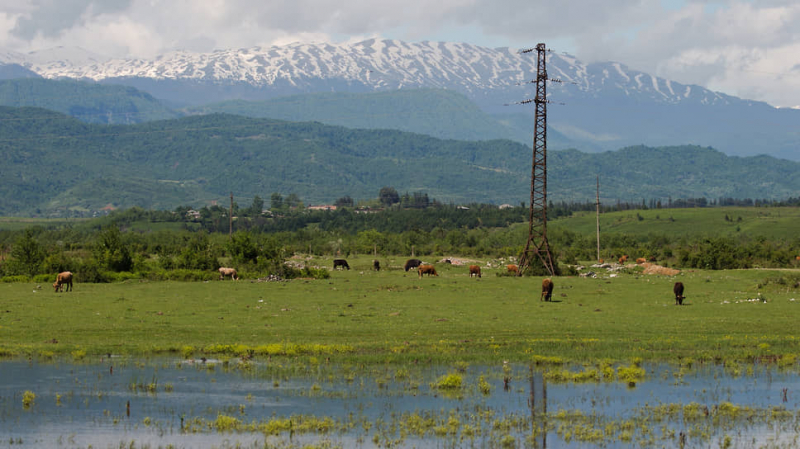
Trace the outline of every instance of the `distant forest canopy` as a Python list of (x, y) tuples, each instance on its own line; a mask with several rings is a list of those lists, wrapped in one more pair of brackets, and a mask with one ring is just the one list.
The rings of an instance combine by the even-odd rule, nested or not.
[[(295, 202), (303, 203), (298, 196), (284, 198), (278, 193), (272, 195), (272, 199), (281, 198), (281, 202), (267, 209), (263, 200), (257, 197), (247, 208), (233, 202), (233, 230), (266, 233), (302, 231), (312, 226), (316, 229), (353, 234), (367, 230), (396, 233), (415, 231), (423, 231), (506, 227), (516, 223), (528, 223), (530, 207), (524, 203), (515, 206), (501, 207), (490, 204), (469, 203), (465, 205), (443, 204), (433, 199), (426, 204), (414, 203), (413, 197), (406, 194), (397, 197), (395, 202), (381, 203), (381, 197), (372, 202), (371, 206), (343, 204), (338, 199), (339, 207), (334, 210), (310, 210), (294, 207)], [(194, 209), (189, 206), (180, 206), (173, 210), (146, 210), (138, 207), (113, 211), (93, 222), (100, 226), (113, 223), (124, 228), (129, 228), (137, 223), (184, 223), (187, 229), (202, 230), (211, 233), (228, 233), (231, 229), (230, 208), (216, 205)], [(715, 199), (697, 198), (669, 200), (663, 204), (656, 199), (634, 203), (620, 202), (600, 205), (600, 212), (604, 214), (615, 212), (697, 208), (763, 208), (800, 207), (800, 196), (784, 200), (754, 199)], [(596, 212), (597, 204), (590, 202), (573, 203), (549, 201), (548, 206), (548, 220), (571, 217), (575, 212)], [(426, 194), (418, 194), (415, 198), (427, 198)], [(729, 216), (726, 221), (735, 219)]]
[[(415, 196), (419, 192), (444, 204), (488, 203), (517, 205), (530, 198), (530, 147), (507, 140), (463, 142), (392, 130), (358, 130), (307, 122), (290, 122), (216, 114), (128, 125), (101, 125), (84, 123), (56, 112), (35, 108), (0, 107), (0, 152), (6, 157), (0, 169), (0, 216), (90, 216), (102, 210), (133, 208), (172, 210), (181, 205), (226, 204), (231, 193), (242, 204), (275, 192), (301, 197), (305, 205), (329, 204), (346, 196), (356, 202), (372, 199), (386, 185)], [(669, 198), (752, 199), (781, 200), (800, 192), (800, 163), (763, 156), (743, 158), (727, 156), (711, 148), (691, 146), (649, 148), (640, 146), (590, 155), (576, 150), (549, 151), (548, 164), (548, 198), (556, 202), (594, 202), (597, 175), (602, 203), (669, 202)]]

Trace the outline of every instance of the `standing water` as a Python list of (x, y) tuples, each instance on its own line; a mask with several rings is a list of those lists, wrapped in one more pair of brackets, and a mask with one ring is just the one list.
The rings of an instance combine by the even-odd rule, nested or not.
[(270, 363), (207, 360), (129, 359), (114, 357), (97, 364), (76, 364), (0, 361), (0, 447), (60, 448), (65, 447), (376, 447), (597, 447), (795, 447), (800, 445), (800, 375), (763, 365), (677, 367), (672, 365), (643, 365), (645, 376), (634, 381), (606, 380), (601, 371), (585, 376), (576, 375), (583, 367), (538, 368), (521, 365), (485, 366), (460, 364), (456, 366), (334, 365), (288, 360)]

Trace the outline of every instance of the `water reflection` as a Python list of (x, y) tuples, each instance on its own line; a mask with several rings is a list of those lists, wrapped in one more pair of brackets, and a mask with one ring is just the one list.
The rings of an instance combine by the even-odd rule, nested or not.
[[(519, 365), (493, 366), (341, 366), (299, 361), (268, 362), (149, 360), (114, 358), (95, 364), (42, 363), (19, 361), (0, 361), (0, 444), (28, 447), (234, 447), (301, 447), (307, 444), (329, 447), (543, 447), (638, 447), (651, 445), (679, 447), (798, 445), (800, 376), (765, 366), (748, 366), (733, 370), (718, 366), (696, 366), (690, 370), (668, 365), (645, 365), (647, 377), (633, 388), (620, 381), (565, 383), (549, 381), (548, 369)], [(451, 374), (461, 381), (457, 388), (441, 388), (436, 385)], [(25, 391), (36, 395), (29, 407), (25, 407)]]

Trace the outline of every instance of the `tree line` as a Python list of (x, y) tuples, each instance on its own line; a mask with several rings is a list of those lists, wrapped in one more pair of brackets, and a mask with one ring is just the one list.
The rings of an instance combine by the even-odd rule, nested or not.
[[(384, 257), (393, 256), (507, 258), (519, 255), (527, 238), (528, 209), (521, 205), (503, 208), (485, 204), (443, 205), (435, 202), (433, 206), (422, 208), (389, 207), (380, 211), (365, 211), (347, 207), (331, 211), (289, 211), (281, 216), (239, 217), (234, 223), (234, 231), (229, 235), (228, 220), (217, 220), (212, 216), (193, 221), (186, 218), (187, 207), (166, 211), (132, 208), (84, 222), (49, 226), (33, 226), (18, 231), (0, 230), (0, 277), (4, 280), (45, 280), (60, 271), (75, 271), (79, 282), (100, 282), (131, 278), (164, 279), (214, 279), (217, 267), (234, 264), (248, 278), (275, 275), (285, 278), (297, 276), (326, 277), (326, 270), (294, 268), (285, 262), (294, 254), (345, 257), (356, 254)], [(684, 268), (719, 269), (762, 267), (796, 267), (800, 250), (800, 237), (790, 240), (747, 235), (690, 237), (685, 235), (604, 233), (601, 258), (613, 260), (624, 254), (640, 257), (654, 257), (662, 265)], [(548, 240), (557, 260), (564, 265), (593, 260), (597, 257), (595, 235), (581, 234), (563, 226), (550, 226)], [(558, 203), (547, 205), (551, 220), (568, 217), (572, 212), (591, 210), (593, 203)]]

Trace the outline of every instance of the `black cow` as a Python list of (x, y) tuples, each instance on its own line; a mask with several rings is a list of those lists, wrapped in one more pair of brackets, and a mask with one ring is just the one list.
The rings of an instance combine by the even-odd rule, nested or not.
[(421, 260), (417, 259), (408, 259), (404, 266), (405, 271), (408, 272), (410, 269), (419, 267), (422, 263)]
[(348, 263), (345, 259), (334, 259), (333, 264), (333, 269), (335, 269), (339, 267), (349, 269), (350, 271), (350, 267)]
[(684, 289), (684, 285), (680, 282), (676, 282), (674, 285), (673, 291), (675, 295), (675, 304), (678, 305), (682, 305), (683, 299), (686, 299), (683, 295)]
[(374, 260), (373, 263), (373, 267), (375, 271), (380, 271), (380, 262), (378, 260)]

